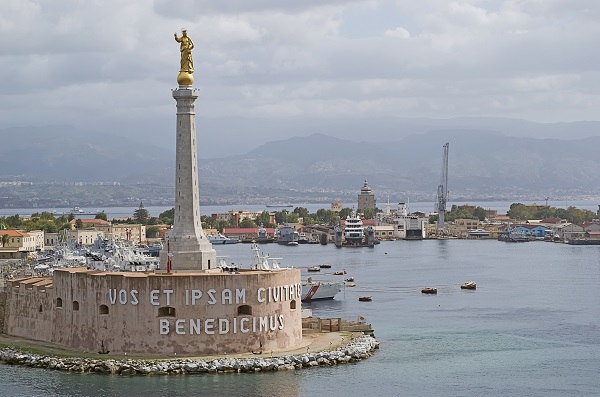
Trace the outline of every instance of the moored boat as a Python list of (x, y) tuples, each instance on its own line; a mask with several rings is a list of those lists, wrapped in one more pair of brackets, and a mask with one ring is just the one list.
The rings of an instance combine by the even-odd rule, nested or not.
[(227, 237), (220, 233), (216, 234), (213, 234), (207, 235), (208, 240), (213, 244), (234, 244), (239, 242), (239, 238), (231, 238)]
[(357, 214), (353, 214), (353, 216), (348, 216), (345, 221), (344, 226), (344, 239), (346, 244), (350, 245), (354, 245), (363, 244), (365, 236), (363, 223), (361, 219)]
[(470, 281), (462, 284), (460, 288), (463, 289), (471, 290), (475, 290), (476, 288), (476, 284), (474, 281)]
[(372, 301), (372, 296), (361, 296), (363, 297), (359, 297), (358, 300), (362, 302), (368, 302)]
[(339, 282), (317, 281), (313, 281), (311, 276), (307, 280), (302, 282), (302, 296), (301, 300), (306, 301), (325, 300), (332, 299), (341, 291), (344, 285), (343, 283)]
[(433, 287), (426, 287), (421, 290), (422, 293), (427, 294), (437, 294), (437, 288)]
[(275, 235), (275, 240), (278, 244), (283, 245), (298, 245), (298, 233), (295, 228), (291, 226), (285, 225), (276, 230)]

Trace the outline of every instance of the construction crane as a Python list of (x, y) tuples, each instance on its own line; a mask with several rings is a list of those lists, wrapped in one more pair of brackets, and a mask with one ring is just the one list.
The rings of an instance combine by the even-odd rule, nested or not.
[(437, 209), (438, 214), (437, 233), (445, 230), (445, 220), (446, 206), (448, 191), (448, 159), (449, 143), (446, 143), (443, 147), (444, 150), (443, 153), (442, 170), (441, 183), (438, 187), (437, 196)]

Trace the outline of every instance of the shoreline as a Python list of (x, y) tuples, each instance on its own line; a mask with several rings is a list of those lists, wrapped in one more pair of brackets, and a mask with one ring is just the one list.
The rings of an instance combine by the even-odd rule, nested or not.
[(168, 375), (236, 373), (251, 373), (269, 371), (294, 370), (323, 366), (329, 366), (359, 362), (371, 356), (375, 350), (379, 348), (379, 343), (373, 336), (360, 333), (340, 332), (307, 334), (300, 346), (284, 351), (263, 352), (259, 354), (250, 353), (202, 357), (156, 357), (130, 356), (119, 354), (103, 356), (96, 353), (75, 352), (58, 346), (0, 335), (0, 363), (5, 364), (82, 373), (98, 373), (120, 375)]

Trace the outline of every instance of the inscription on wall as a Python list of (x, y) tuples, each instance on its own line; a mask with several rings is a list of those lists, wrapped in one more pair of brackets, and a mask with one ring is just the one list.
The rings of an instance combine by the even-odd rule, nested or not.
[[(279, 302), (301, 300), (302, 284), (284, 285), (258, 288), (252, 296), (256, 297), (256, 302), (250, 302), (245, 288), (237, 289), (220, 289), (210, 288), (205, 290), (197, 289), (188, 289), (181, 291), (176, 291), (171, 289), (153, 290), (146, 296), (142, 296), (138, 290), (108, 289), (108, 300), (111, 305), (129, 305), (136, 306), (146, 303), (152, 306), (168, 307), (174, 310), (180, 306), (213, 305), (261, 305)], [(204, 333), (208, 335), (219, 334), (255, 333), (272, 332), (284, 329), (284, 316), (278, 312), (263, 316), (251, 316), (251, 310), (230, 318), (208, 318), (200, 319), (164, 318), (171, 316), (168, 310), (158, 321), (158, 332), (162, 335), (176, 334), (181, 335), (191, 335)]]

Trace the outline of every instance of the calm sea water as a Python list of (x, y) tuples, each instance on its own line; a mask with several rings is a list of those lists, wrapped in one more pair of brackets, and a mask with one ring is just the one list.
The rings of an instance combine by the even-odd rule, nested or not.
[[(373, 326), (382, 347), (374, 356), (358, 364), (277, 373), (188, 376), (127, 377), (89, 374), (73, 374), (0, 365), (0, 396), (192, 396), (196, 395), (245, 396), (320, 396), (327, 394), (355, 396), (439, 395), (444, 396), (600, 396), (600, 246), (579, 247), (540, 242), (510, 244), (496, 241), (427, 240), (384, 242), (374, 248), (336, 248), (332, 245), (304, 245), (289, 247), (272, 244), (262, 246), (271, 256), (283, 257), (283, 264), (298, 267), (329, 263), (333, 266), (327, 272), (343, 269), (356, 278), (356, 288), (347, 288), (334, 300), (308, 304), (315, 316), (355, 319), (363, 315)], [(250, 246), (245, 244), (216, 247), (219, 255), (227, 256), (229, 261), (248, 266), (251, 262)], [(477, 282), (477, 291), (461, 291), (459, 285), (471, 279)], [(438, 294), (434, 296), (420, 294), (420, 289), (426, 286), (437, 286)], [(371, 295), (373, 302), (358, 302), (358, 296)], [(334, 279), (341, 276), (322, 274), (312, 278)]]

